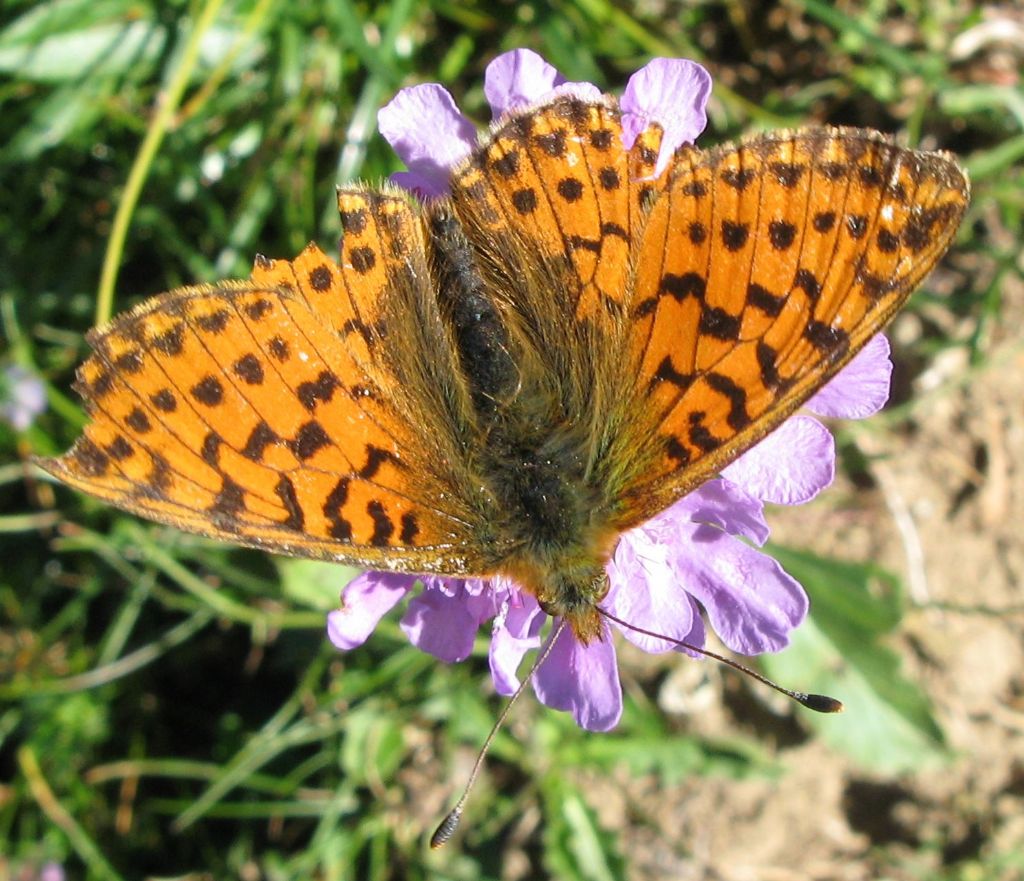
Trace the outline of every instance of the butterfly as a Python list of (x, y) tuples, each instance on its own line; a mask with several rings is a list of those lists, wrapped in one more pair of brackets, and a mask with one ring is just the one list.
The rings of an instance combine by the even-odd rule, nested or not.
[(39, 463), (56, 478), (134, 514), (196, 533), (279, 553), (404, 573), (511, 577), (586, 644), (602, 636), (597, 606), (609, 587), (605, 567), (621, 534), (649, 519), (709, 479), (771, 431), (838, 372), (889, 320), (949, 246), (969, 201), (967, 177), (948, 154), (908, 151), (873, 131), (817, 127), (763, 134), (705, 151), (683, 145), (659, 168), (660, 128), (652, 125), (625, 149), (621, 114), (613, 101), (565, 95), (508, 115), (450, 175), (448, 196), (421, 202), (394, 188), (343, 187), (337, 197), (344, 233), (337, 262), (311, 243), (294, 261), (257, 259), (250, 279), (176, 290), (153, 298), (88, 336), (94, 351), (77, 375), (91, 420), (68, 454)]

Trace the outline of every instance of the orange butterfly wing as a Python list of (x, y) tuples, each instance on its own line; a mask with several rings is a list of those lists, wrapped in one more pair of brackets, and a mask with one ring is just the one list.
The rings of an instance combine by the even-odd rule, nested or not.
[(560, 311), (567, 321), (602, 320), (622, 314), (630, 272), (630, 255), (647, 201), (657, 184), (652, 179), (661, 133), (655, 126), (643, 133), (631, 151), (623, 151), (618, 111), (610, 106), (568, 98), (538, 109), (515, 115), (499, 127), (490, 138), (452, 178), (452, 200), (462, 225), (476, 242), (487, 242), (486, 249), (494, 252), (500, 265), (511, 277), (542, 260), (546, 263), (543, 280), (556, 296), (547, 300), (547, 308)]
[[(280, 552), (411, 572), (486, 572), (489, 568), (486, 521), (474, 507), (486, 502), (450, 440), (462, 413), (453, 363), (444, 359), (451, 348), (428, 289), (420, 221), (405, 199), (353, 190), (338, 197), (356, 231), (347, 234), (341, 266), (311, 246), (294, 262), (258, 259), (251, 282), (182, 289), (148, 301), (90, 339), (96, 353), (80, 369), (78, 385), (92, 416), (83, 436), (65, 456), (40, 463), (61, 480), (136, 514), (198, 533)], [(455, 399), (446, 401), (422, 394), (421, 385), (446, 376)], [(422, 376), (422, 351), (433, 352), (430, 378)]]
[(639, 524), (700, 484), (774, 428), (841, 368), (890, 318), (948, 247), (968, 202), (968, 181), (950, 157), (901, 149), (879, 135), (857, 129), (813, 129), (764, 135), (706, 152), (684, 146), (661, 177), (652, 178), (660, 133), (653, 127), (627, 152), (616, 107), (569, 98), (508, 118), (452, 179), (454, 207), (484, 266), (493, 265), (492, 287), (510, 297), (511, 314), (540, 341), (541, 354), (570, 350), (569, 360), (550, 359), (567, 390), (589, 383), (591, 399), (568, 409), (593, 427), (587, 471), (608, 508), (606, 517), (619, 529)]
[[(707, 152), (681, 148), (665, 173), (652, 177), (661, 133), (653, 127), (626, 152), (614, 104), (565, 98), (506, 119), (452, 176), (452, 198), (421, 211), (397, 193), (353, 189), (338, 193), (345, 233), (339, 264), (311, 245), (294, 262), (258, 259), (250, 282), (180, 290), (149, 301), (92, 338), (96, 351), (79, 373), (93, 421), (66, 456), (41, 463), (61, 479), (135, 513), (200, 533), (282, 552), (410, 572), (487, 574), (500, 569), (522, 529), (511, 529), (480, 468), (492, 418), (550, 433), (587, 484), (571, 491), (593, 501), (591, 520), (611, 536), (655, 514), (714, 474), (777, 425), (839, 369), (884, 324), (947, 248), (967, 204), (968, 184), (952, 159), (902, 149), (867, 131), (814, 129), (767, 135)], [(449, 310), (459, 296), (484, 297), (506, 324), (506, 338), (478, 327), (469, 355), (508, 371), (500, 381), (465, 376)]]
[[(567, 389), (589, 382), (597, 402), (569, 413), (593, 425), (590, 472), (617, 530), (634, 526), (697, 487), (770, 431), (838, 371), (883, 326), (948, 247), (968, 202), (968, 180), (949, 157), (903, 150), (879, 134), (853, 129), (812, 129), (763, 135), (707, 152), (683, 147), (665, 173), (652, 179), (660, 132), (652, 127), (626, 152), (616, 108), (568, 97), (509, 118), (453, 178), (453, 202), (483, 265), (495, 263), (494, 287), (511, 296), (510, 311), (548, 350), (569, 349), (575, 354), (567, 363), (552, 360)], [(586, 331), (555, 332), (556, 324), (586, 326)]]
[(668, 185), (652, 209), (634, 257), (629, 356), (637, 375), (638, 408), (654, 425), (656, 458), (629, 490), (625, 525), (637, 524), (699, 485), (780, 423), (842, 367), (887, 322), (949, 246), (965, 210), (970, 187), (952, 158), (902, 149), (876, 133), (844, 129), (807, 129), (763, 135), (707, 152), (684, 148), (677, 155)]

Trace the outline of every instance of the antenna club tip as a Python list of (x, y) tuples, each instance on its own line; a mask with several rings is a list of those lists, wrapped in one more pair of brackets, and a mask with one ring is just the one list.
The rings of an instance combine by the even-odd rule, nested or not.
[(454, 833), (460, 821), (462, 812), (461, 807), (456, 807), (447, 815), (434, 832), (430, 840), (430, 849), (438, 849), (444, 846), (450, 839)]
[(821, 713), (830, 714), (843, 713), (845, 708), (842, 702), (836, 699), (826, 695), (816, 694), (806, 694), (799, 702), (808, 708)]

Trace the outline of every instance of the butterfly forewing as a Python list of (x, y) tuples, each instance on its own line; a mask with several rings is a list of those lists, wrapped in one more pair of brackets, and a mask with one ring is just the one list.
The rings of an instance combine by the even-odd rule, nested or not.
[(474, 537), (449, 486), (439, 486), (408, 451), (423, 440), (405, 423), (396, 435), (382, 418), (388, 408), (359, 384), (365, 381), (343, 341), (294, 291), (252, 283), (235, 283), (173, 292), (148, 302), (91, 339), (96, 353), (81, 368), (78, 384), (92, 416), (84, 435), (66, 456), (42, 464), (63, 480), (134, 513), (203, 534), (289, 553), (413, 571), (458, 571), (465, 566)]
[(653, 208), (635, 255), (630, 356), (636, 372), (640, 409), (655, 427), (657, 456), (631, 489), (626, 522), (640, 522), (707, 479), (780, 422), (852, 357), (887, 321), (950, 244), (967, 204), (968, 185), (961, 171), (947, 156), (906, 151), (873, 132), (810, 129), (766, 135), (705, 153), (680, 150), (667, 187)]

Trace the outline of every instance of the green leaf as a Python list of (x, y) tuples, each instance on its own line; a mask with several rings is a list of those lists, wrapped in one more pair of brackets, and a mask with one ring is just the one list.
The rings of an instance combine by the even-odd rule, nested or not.
[(349, 711), (346, 720), (344, 744), (341, 751), (341, 763), (349, 782), (390, 781), (406, 753), (399, 720), (394, 713), (371, 702)]
[(77, 82), (84, 78), (97, 78), (112, 74), (122, 75), (143, 61), (154, 62), (164, 50), (167, 36), (166, 31), (151, 21), (111, 22), (65, 32), (46, 34), (38, 43), (28, 44), (9, 39), (9, 33), (0, 38), (0, 71), (17, 74), (25, 80), (46, 83)]
[(285, 597), (300, 606), (325, 611), (329, 611), (337, 608), (342, 590), (348, 582), (362, 571), (355, 567), (313, 560), (293, 558), (275, 558), (280, 577), (281, 588)]
[(865, 768), (882, 772), (899, 772), (936, 764), (946, 760), (944, 736), (923, 690), (900, 674), (900, 656), (881, 641), (895, 630), (900, 620), (900, 600), (896, 578), (876, 566), (824, 559), (805, 552), (773, 547), (771, 552), (796, 579), (802, 583), (811, 598), (812, 617), (795, 632), (792, 644), (784, 652), (761, 659), (770, 676), (787, 686), (826, 694), (842, 699), (847, 712), (835, 717), (809, 713), (803, 717), (834, 747), (846, 753)]
[(624, 876), (624, 862), (615, 845), (616, 835), (598, 826), (596, 814), (585, 802), (578, 792), (574, 791), (563, 779), (552, 775), (546, 781), (542, 789), (546, 811), (544, 832), (545, 860), (551, 877), (584, 881), (614, 881)]
[(580, 744), (576, 751), (575, 762), (584, 767), (612, 767), (620, 763), (627, 765), (634, 774), (655, 773), (665, 784), (673, 784), (688, 776), (699, 774), (718, 774), (735, 778), (742, 778), (757, 772), (763, 773), (771, 768), (768, 760), (755, 744), (740, 739), (711, 741), (687, 735), (667, 732), (659, 736), (652, 735), (617, 737), (609, 735), (589, 738)]

